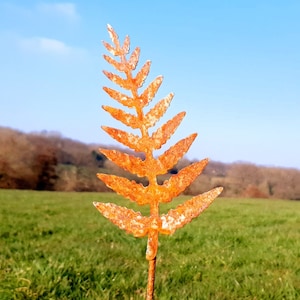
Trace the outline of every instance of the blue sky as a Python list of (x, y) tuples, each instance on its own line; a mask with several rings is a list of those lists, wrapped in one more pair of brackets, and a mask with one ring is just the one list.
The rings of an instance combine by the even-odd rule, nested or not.
[(109, 41), (106, 24), (112, 24), (122, 41), (127, 33), (131, 39), (131, 50), (140, 45), (142, 53), (138, 70), (146, 60), (150, 59), (152, 64), (149, 81), (160, 75), (164, 75), (164, 81), (153, 104), (170, 92), (176, 93), (173, 101), (161, 124), (183, 109), (187, 114), (177, 132), (164, 149), (195, 131), (199, 135), (186, 156), (190, 159), (200, 159), (206, 157), (216, 161), (227, 162), (243, 161), (262, 165), (300, 168), (300, 117), (300, 1), (262, 0), (162, 1), (155, 0), (149, 1), (85, 1), (81, 0), (68, 2), (50, 1), (2, 1), (0, 3), (0, 126), (6, 126), (27, 132), (47, 130), (60, 132), (64, 136), (85, 142), (111, 145), (116, 143), (100, 129), (101, 124), (123, 128), (101, 109), (101, 104), (119, 106), (105, 94), (101, 87), (111, 85), (101, 71), (110, 68), (101, 56), (107, 52), (102, 45), (101, 40)]

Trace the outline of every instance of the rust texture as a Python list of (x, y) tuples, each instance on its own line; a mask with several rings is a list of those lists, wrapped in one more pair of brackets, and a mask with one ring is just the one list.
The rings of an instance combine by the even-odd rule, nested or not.
[(146, 258), (149, 262), (149, 271), (147, 293), (146, 299), (153, 299), (154, 291), (155, 268), (159, 234), (172, 234), (177, 229), (188, 223), (210, 205), (215, 198), (221, 193), (222, 187), (216, 188), (203, 194), (196, 196), (163, 215), (159, 213), (159, 204), (169, 202), (175, 197), (181, 194), (196, 178), (202, 171), (208, 163), (207, 159), (189, 165), (159, 185), (157, 181), (157, 176), (167, 173), (184, 155), (189, 149), (197, 135), (194, 133), (178, 142), (155, 159), (154, 151), (161, 148), (171, 137), (178, 127), (185, 116), (185, 112), (180, 112), (150, 134), (149, 129), (153, 127), (165, 113), (171, 103), (174, 95), (170, 93), (146, 112), (146, 108), (154, 98), (163, 80), (162, 76), (156, 77), (144, 90), (140, 91), (150, 71), (151, 61), (146, 61), (139, 71), (133, 74), (139, 61), (140, 50), (139, 46), (129, 53), (130, 41), (128, 35), (121, 46), (118, 36), (112, 27), (108, 24), (108, 30), (112, 43), (103, 42), (104, 46), (112, 56), (104, 55), (104, 59), (118, 71), (122, 76), (104, 70), (106, 77), (125, 91), (120, 92), (108, 87), (103, 88), (108, 95), (122, 105), (134, 110), (133, 114), (110, 106), (103, 106), (104, 110), (114, 118), (130, 128), (138, 130), (138, 134), (131, 133), (112, 127), (102, 126), (103, 130), (113, 138), (124, 145), (137, 152), (144, 152), (144, 159), (115, 150), (99, 149), (107, 158), (124, 169), (140, 177), (147, 177), (149, 184), (145, 186), (125, 178), (106, 174), (98, 174), (99, 178), (110, 188), (120, 195), (140, 205), (150, 205), (150, 216), (144, 216), (139, 212), (111, 203), (104, 203), (94, 202), (95, 206), (103, 215), (120, 228), (137, 237), (148, 236)]

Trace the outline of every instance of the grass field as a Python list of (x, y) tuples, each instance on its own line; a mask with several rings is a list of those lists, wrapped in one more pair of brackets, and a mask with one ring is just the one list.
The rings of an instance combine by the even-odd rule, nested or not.
[[(142, 213), (147, 214), (147, 207), (139, 207), (113, 194), (89, 193), (67, 193), (0, 190), (0, 299), (129, 299), (143, 299), (147, 282), (147, 262), (145, 258), (146, 239), (138, 239), (126, 234), (101, 216), (92, 205), (93, 201), (113, 202), (136, 209), (142, 208)], [(220, 198), (197, 219), (171, 236), (161, 236), (157, 263), (156, 280), (156, 299), (300, 299), (300, 202), (272, 200), (234, 199)], [(185, 198), (178, 198), (169, 205), (162, 205), (162, 213)]]

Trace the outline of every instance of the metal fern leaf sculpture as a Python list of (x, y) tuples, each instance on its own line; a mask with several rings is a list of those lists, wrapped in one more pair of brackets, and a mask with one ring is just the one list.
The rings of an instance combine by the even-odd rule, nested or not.
[(137, 152), (144, 152), (144, 159), (115, 150), (99, 149), (107, 158), (124, 169), (140, 177), (147, 177), (149, 184), (146, 186), (119, 176), (104, 174), (97, 175), (106, 185), (117, 193), (138, 204), (150, 206), (150, 216), (144, 216), (139, 212), (111, 203), (104, 203), (94, 202), (95, 206), (103, 215), (120, 228), (137, 237), (148, 236), (146, 258), (149, 262), (148, 284), (146, 299), (153, 299), (156, 259), (159, 234), (172, 234), (179, 228), (188, 223), (210, 205), (215, 198), (221, 193), (223, 187), (219, 187), (200, 195), (194, 197), (165, 214), (159, 215), (159, 204), (169, 202), (175, 197), (181, 194), (196, 178), (202, 171), (208, 163), (207, 159), (192, 164), (182, 169), (175, 175), (164, 181), (162, 185), (158, 184), (157, 177), (168, 172), (184, 155), (189, 149), (197, 135), (195, 133), (181, 140), (171, 147), (158, 157), (154, 158), (154, 151), (161, 148), (171, 137), (185, 116), (185, 112), (180, 112), (170, 120), (150, 134), (149, 129), (153, 127), (166, 112), (173, 98), (172, 92), (147, 111), (145, 109), (155, 96), (163, 80), (162, 76), (156, 77), (144, 90), (140, 91), (150, 71), (151, 62), (147, 60), (135, 76), (133, 72), (136, 68), (139, 61), (140, 47), (135, 48), (129, 55), (130, 40), (127, 35), (121, 46), (118, 36), (112, 27), (108, 24), (108, 31), (113, 45), (103, 42), (104, 46), (112, 56), (104, 55), (104, 59), (118, 71), (123, 77), (110, 72), (104, 71), (108, 79), (123, 89), (128, 90), (128, 95), (107, 87), (102, 88), (110, 97), (128, 108), (134, 110), (133, 114), (124, 111), (110, 106), (103, 106), (103, 109), (115, 119), (127, 126), (140, 131), (138, 136), (119, 129), (103, 126), (103, 130), (113, 138), (119, 142)]

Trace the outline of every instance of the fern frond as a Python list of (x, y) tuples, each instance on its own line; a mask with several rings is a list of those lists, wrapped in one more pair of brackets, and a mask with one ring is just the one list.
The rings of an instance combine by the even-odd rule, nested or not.
[(119, 55), (119, 51), (109, 44), (107, 42), (103, 41), (103, 44), (104, 46), (112, 55), (117, 56)]
[(212, 203), (214, 199), (220, 195), (223, 189), (221, 186), (212, 190), (197, 196), (196, 196), (180, 205), (176, 208), (169, 211), (168, 213), (161, 216), (162, 226), (159, 232), (165, 234), (170, 234), (174, 233), (177, 229), (182, 227), (187, 224), (193, 219), (197, 217), (203, 211)]
[(172, 176), (169, 180), (166, 180), (163, 184), (164, 187), (169, 190), (175, 191), (177, 192), (173, 194), (173, 197), (175, 197), (182, 193), (201, 173), (208, 163), (208, 159), (204, 159), (200, 161), (192, 164), (180, 170), (177, 174)]
[(153, 143), (153, 148), (157, 150), (161, 148), (167, 141), (176, 130), (177, 128), (180, 124), (186, 113), (184, 112), (180, 112), (182, 113), (179, 113), (156, 131), (152, 134), (151, 138)]
[(126, 36), (122, 47), (123, 52), (125, 55), (129, 53), (130, 47), (130, 40), (129, 36)]
[(126, 66), (122, 63), (115, 60), (114, 59), (107, 55), (103, 55), (104, 59), (116, 69), (120, 72), (122, 72), (126, 71)]
[[(163, 166), (163, 170), (167, 171), (177, 164), (177, 163), (181, 158), (188, 150), (195, 139), (197, 135), (198, 134), (193, 134), (188, 137), (184, 139), (181, 140), (171, 147), (161, 155), (158, 158), (159, 163)], [(164, 174), (165, 172), (161, 173), (159, 174)]]
[(107, 71), (103, 71), (103, 72), (107, 77), (109, 79), (116, 84), (125, 89), (130, 90), (131, 90), (132, 86), (132, 83), (126, 79), (124, 79), (117, 75)]
[(127, 113), (120, 109), (118, 109), (108, 106), (102, 106), (103, 109), (109, 113), (110, 113), (111, 116), (117, 120), (120, 121), (125, 125), (134, 129), (141, 128), (142, 124), (142, 121), (140, 120), (135, 116), (131, 114)]
[(138, 203), (136, 204), (142, 205), (149, 204), (149, 198), (142, 196), (144, 195), (147, 188), (140, 184), (123, 177), (121, 177), (114, 175), (104, 174), (100, 173), (102, 174), (97, 174), (98, 178), (102, 180), (107, 186), (113, 190), (118, 194), (132, 201)]
[(141, 88), (149, 73), (151, 64), (151, 61), (146, 61), (146, 62), (133, 80), (133, 81), (137, 88)]
[(139, 99), (139, 107), (143, 108), (148, 105), (151, 100), (153, 99), (157, 92), (163, 80), (163, 76), (158, 76), (152, 81), (140, 96)]
[(154, 126), (165, 113), (169, 106), (173, 98), (174, 94), (172, 93), (170, 93), (170, 94), (158, 102), (145, 116), (144, 121), (144, 125), (147, 129)]
[(144, 161), (140, 158), (126, 153), (115, 150), (103, 149), (100, 148), (99, 151), (103, 154), (110, 160), (125, 170), (140, 177), (144, 177), (147, 175), (147, 171), (145, 167), (145, 161)]
[(150, 204), (150, 217), (145, 217), (138, 212), (110, 203), (93, 203), (103, 215), (120, 228), (137, 237), (148, 235), (146, 257), (149, 261), (149, 276), (147, 294), (147, 299), (152, 299), (153, 293), (153, 273), (155, 269), (155, 261), (158, 245), (158, 234), (172, 234), (177, 229), (188, 223), (210, 205), (215, 198), (221, 193), (222, 188), (216, 188), (206, 193), (196, 196), (161, 216), (159, 214), (159, 207), (160, 203), (170, 202), (173, 198), (181, 194), (200, 174), (208, 163), (207, 159), (194, 163), (180, 170), (177, 174), (172, 176), (160, 186), (157, 181), (157, 176), (167, 173), (186, 153), (198, 134), (192, 134), (173, 145), (156, 159), (154, 155), (154, 151), (161, 148), (173, 135), (185, 116), (185, 112), (180, 112), (157, 129), (150, 135), (148, 130), (155, 125), (166, 112), (173, 98), (173, 93), (169, 94), (155, 105), (145, 114), (144, 108), (154, 99), (163, 81), (163, 76), (156, 77), (140, 94), (139, 90), (143, 85), (149, 74), (151, 62), (147, 60), (135, 76), (132, 72), (137, 67), (140, 56), (140, 48), (136, 47), (128, 57), (130, 46), (130, 40), (127, 35), (122, 46), (118, 36), (112, 27), (108, 24), (108, 32), (113, 45), (103, 42), (104, 46), (116, 59), (104, 54), (104, 59), (119, 72), (122, 76), (107, 71), (103, 71), (107, 78), (120, 87), (128, 91), (128, 95), (107, 87), (102, 88), (108, 95), (122, 105), (134, 110), (136, 113), (128, 113), (120, 109), (104, 105), (103, 109), (109, 113), (112, 117), (129, 127), (140, 131), (140, 136), (118, 129), (102, 125), (102, 129), (115, 140), (135, 151), (144, 153), (144, 159), (115, 150), (99, 149), (103, 154), (117, 165), (127, 171), (140, 177), (147, 177), (149, 184), (145, 186), (127, 178), (106, 174), (96, 174), (99, 178), (110, 188), (120, 195), (140, 205)]
[(128, 65), (129, 66), (131, 70), (135, 70), (136, 67), (139, 60), (140, 52), (140, 48), (138, 47), (136, 47), (134, 51), (132, 53), (129, 60)]
[(122, 130), (105, 126), (102, 126), (102, 129), (105, 131), (114, 139), (126, 146), (137, 152), (143, 152), (143, 145), (141, 145), (141, 139), (139, 136), (128, 133)]
[(103, 90), (112, 98), (117, 101), (121, 104), (130, 108), (136, 107), (135, 106), (135, 101), (133, 98), (115, 90), (107, 87), (103, 87)]
[(125, 207), (122, 207), (112, 203), (107, 203), (93, 202), (94, 206), (102, 213), (104, 217), (108, 218), (111, 222), (118, 226), (119, 228), (124, 230), (136, 237), (143, 237), (148, 233), (149, 229), (149, 218), (142, 216), (140, 212), (136, 212), (132, 210)]
[(119, 50), (121, 49), (119, 41), (119, 37), (118, 36), (110, 24), (108, 24), (107, 27), (110, 38), (115, 46), (116, 46), (116, 49)]

